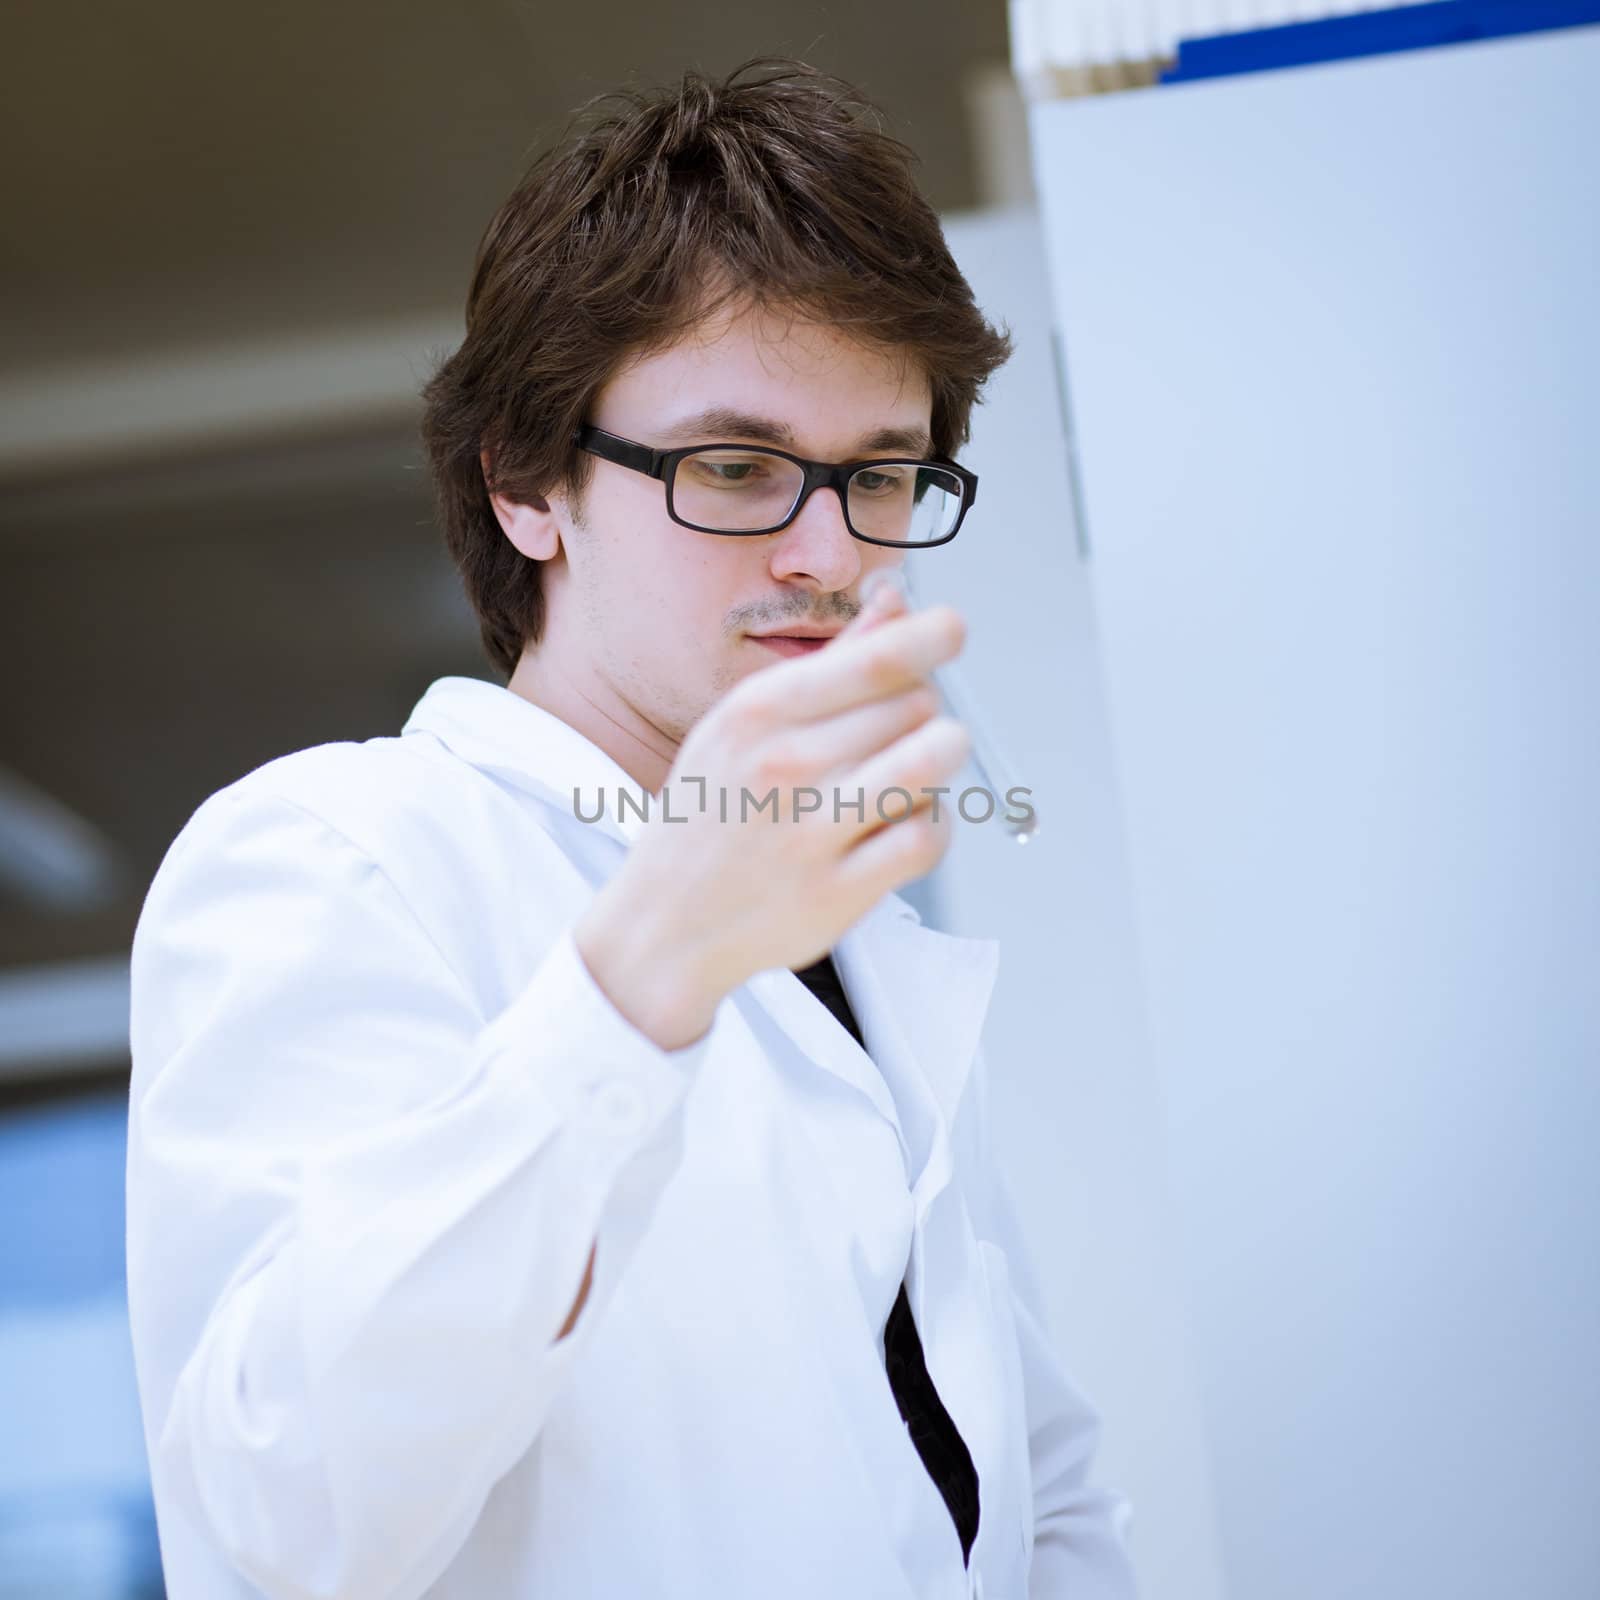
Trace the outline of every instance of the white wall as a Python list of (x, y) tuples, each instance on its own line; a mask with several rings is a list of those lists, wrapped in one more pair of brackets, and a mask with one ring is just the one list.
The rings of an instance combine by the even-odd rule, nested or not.
[(1023, 847), (1002, 836), (997, 825), (957, 825), (955, 844), (935, 879), (940, 926), (1002, 940), (999, 976), (986, 1036), (1000, 1141), (1039, 1262), (1059, 1351), (1105, 1418), (1099, 1475), (1134, 1504), (1130, 1541), (1148, 1600), (1215, 1600), (1220, 1591), (1209, 1476), (1180, 1300), (1158, 1099), (1142, 1022), (1126, 865), (1103, 703), (1091, 598), (1077, 551), (1050, 346), (1049, 286), (1038, 219), (1025, 210), (947, 218), (948, 241), (988, 315), (1011, 326), (1018, 352), (992, 382), (963, 459), (981, 476), (979, 501), (953, 544), (909, 558), (919, 600), (955, 602), (970, 624), (962, 668), (1039, 813), (1040, 834)]
[(1589, 27), (1080, 100), (1036, 112), (1036, 154), (1070, 380), (1105, 695), (1114, 741), (1150, 1034), (1165, 1103), (1183, 1264), (1231, 1600), (1591, 1600), (1600, 1570), (1600, 1273), (1595, 1144), (1600, 1115), (1600, 312), (1594, 153), (1600, 149), (1600, 28)]

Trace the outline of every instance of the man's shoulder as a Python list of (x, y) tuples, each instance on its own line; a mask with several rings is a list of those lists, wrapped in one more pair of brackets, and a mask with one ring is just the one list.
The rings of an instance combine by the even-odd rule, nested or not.
[(270, 759), (212, 793), (195, 809), (184, 833), (226, 820), (236, 821), (293, 809), (322, 823), (327, 830), (359, 842), (384, 815), (430, 805), (437, 790), (452, 783), (448, 767), (429, 761), (413, 739), (384, 735), (361, 741), (332, 741), (296, 750)]
[(298, 927), (309, 919), (323, 939), (370, 937), (397, 920), (415, 925), (488, 1009), (504, 1004), (536, 951), (593, 893), (539, 807), (527, 805), (492, 775), (429, 736), (404, 734), (315, 745), (271, 759), (206, 797), (174, 839), (147, 889), (136, 941), (154, 951), (171, 930), (186, 938), (205, 915), (244, 951), (271, 935), (271, 918)]
[(495, 786), (484, 774), (431, 740), (407, 734), (321, 743), (274, 757), (212, 793), (195, 809), (168, 849), (168, 858), (215, 849), (246, 848), (282, 829), (294, 828), (294, 848), (354, 849), (382, 867), (415, 857), (420, 847), (435, 852), (485, 836), (499, 797)]

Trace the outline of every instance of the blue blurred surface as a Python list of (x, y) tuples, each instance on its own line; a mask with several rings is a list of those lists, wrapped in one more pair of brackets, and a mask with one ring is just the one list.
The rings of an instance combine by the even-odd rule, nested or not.
[(127, 1108), (122, 1094), (104, 1094), (0, 1116), (0, 1402), (0, 1600), (155, 1600), (163, 1591), (128, 1325), (124, 1249), (124, 1190)]

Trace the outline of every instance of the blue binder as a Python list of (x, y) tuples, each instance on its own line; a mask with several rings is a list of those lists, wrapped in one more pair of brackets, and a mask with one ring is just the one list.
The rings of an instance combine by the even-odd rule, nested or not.
[(1432, 0), (1428, 3), (1181, 41), (1175, 65), (1159, 76), (1160, 85), (1445, 45), (1526, 32), (1579, 26), (1600, 22), (1600, 0)]

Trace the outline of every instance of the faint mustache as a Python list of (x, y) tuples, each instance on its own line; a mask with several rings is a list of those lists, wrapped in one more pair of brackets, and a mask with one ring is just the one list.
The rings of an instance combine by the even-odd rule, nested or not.
[(846, 603), (825, 612), (806, 611), (795, 613), (755, 614), (744, 618), (730, 632), (748, 631), (757, 627), (768, 629), (785, 624), (796, 624), (820, 628), (848, 625), (864, 609), (861, 605)]

